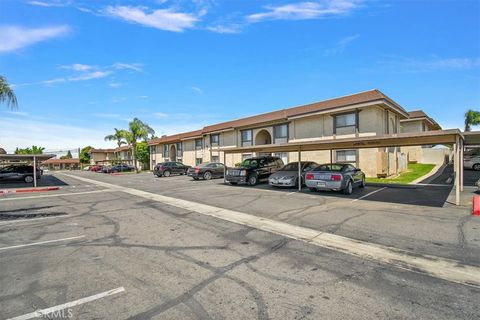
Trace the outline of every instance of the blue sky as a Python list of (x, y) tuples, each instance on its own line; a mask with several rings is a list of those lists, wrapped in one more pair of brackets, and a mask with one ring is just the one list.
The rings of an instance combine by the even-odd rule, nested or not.
[(65, 0), (0, 0), (0, 72), (14, 85), (20, 108), (14, 113), (0, 105), (0, 145), (10, 151), (18, 146), (41, 145), (50, 150), (75, 148), (90, 145), (97, 147), (113, 146), (112, 142), (104, 142), (103, 137), (117, 128), (126, 127), (129, 119), (138, 117), (151, 125), (159, 135), (197, 129), (204, 125), (376, 88), (388, 95), (408, 110), (423, 109), (445, 128), (461, 127), (465, 110), (469, 108), (480, 109), (480, 1), (370, 1), (366, 0), (272, 1), (222, 1), (218, 0), (174, 1), (164, 0), (138, 1), (116, 0), (107, 1)]

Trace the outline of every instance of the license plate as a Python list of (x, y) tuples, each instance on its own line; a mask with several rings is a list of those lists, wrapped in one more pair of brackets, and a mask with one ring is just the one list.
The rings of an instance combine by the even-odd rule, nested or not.
[(326, 183), (324, 182), (317, 182), (317, 187), (325, 187), (326, 185)]

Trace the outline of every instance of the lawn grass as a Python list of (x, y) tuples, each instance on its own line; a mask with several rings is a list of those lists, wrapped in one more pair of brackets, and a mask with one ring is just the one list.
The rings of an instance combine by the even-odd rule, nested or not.
[(365, 182), (380, 183), (386, 183), (407, 184), (417, 179), (418, 178), (423, 176), (430, 172), (436, 165), (432, 164), (410, 163), (412, 164), (408, 164), (408, 168), (407, 171), (403, 172), (398, 176), (391, 178), (379, 178), (367, 177)]

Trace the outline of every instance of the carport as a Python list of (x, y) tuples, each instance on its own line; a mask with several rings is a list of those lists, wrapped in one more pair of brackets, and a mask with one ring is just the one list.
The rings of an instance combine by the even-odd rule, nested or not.
[[(463, 149), (465, 137), (459, 129), (452, 129), (450, 130), (441, 130), (410, 133), (403, 133), (384, 135), (366, 136), (362, 136), (358, 134), (353, 137), (335, 137), (332, 139), (319, 140), (302, 142), (295, 142), (280, 144), (272, 144), (221, 149), (224, 153), (224, 163), (226, 163), (226, 154), (245, 153), (251, 153), (298, 152), (298, 176), (300, 182), (301, 172), (301, 155), (302, 151), (313, 151), (330, 150), (330, 161), (332, 161), (332, 151), (342, 149), (355, 149), (376, 148), (391, 147), (414, 146), (444, 144), (453, 144), (456, 200), (456, 205), (460, 205), (460, 192), (463, 191)], [(301, 190), (301, 184), (299, 184), (299, 190)], [(480, 143), (480, 134), (478, 138)]]
[(36, 174), (37, 161), (44, 161), (56, 156), (53, 154), (29, 154), (23, 155), (17, 154), (0, 154), (0, 164), (3, 164), (7, 163), (11, 164), (26, 163), (33, 163), (34, 171), (33, 169), (34, 183), (34, 187), (37, 187), (37, 172)]

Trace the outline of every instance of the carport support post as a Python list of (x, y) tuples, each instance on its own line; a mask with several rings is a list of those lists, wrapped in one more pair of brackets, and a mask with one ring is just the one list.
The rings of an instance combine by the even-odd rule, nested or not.
[(298, 191), (301, 191), (302, 186), (301, 175), (301, 149), (299, 146), (298, 151)]
[(456, 142), (454, 146), (454, 163), (455, 179), (455, 183), (456, 205), (459, 206), (460, 204), (460, 149), (460, 140), (458, 135), (456, 138)]
[(460, 191), (463, 191), (464, 187), (464, 142), (461, 138), (460, 141), (460, 180)]
[(34, 187), (37, 187), (37, 178), (36, 174), (37, 176), (36, 169), (36, 157), (37, 156), (33, 155), (33, 175), (34, 183)]
[(223, 154), (223, 158), (224, 170), (224, 183), (226, 183), (226, 172), (227, 168), (226, 159), (226, 153), (224, 150)]

